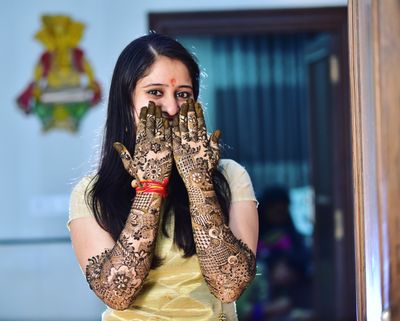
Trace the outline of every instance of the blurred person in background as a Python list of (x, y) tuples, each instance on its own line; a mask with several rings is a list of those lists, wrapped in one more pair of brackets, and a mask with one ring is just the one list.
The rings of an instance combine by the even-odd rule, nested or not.
[(244, 320), (292, 321), (303, 320), (313, 320), (312, 305), (312, 265), (310, 249), (306, 246), (304, 236), (297, 231), (289, 210), (290, 206), (289, 191), (283, 186), (273, 186), (266, 189), (261, 196), (259, 210), (260, 233), (257, 251), (257, 277), (251, 286), (245, 293), (246, 305), (243, 309)]

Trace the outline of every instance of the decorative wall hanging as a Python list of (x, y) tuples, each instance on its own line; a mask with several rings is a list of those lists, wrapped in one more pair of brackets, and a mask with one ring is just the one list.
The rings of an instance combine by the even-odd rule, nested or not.
[(94, 76), (91, 66), (86, 58), (83, 50), (78, 47), (84, 28), (84, 24), (76, 21), (67, 16), (57, 15), (43, 15), (42, 20), (42, 27), (35, 35), (36, 39), (44, 45), (45, 51), (41, 56), (35, 67), (33, 80), (17, 98), (18, 106), (27, 114), (36, 114), (42, 122), (42, 130), (47, 131), (54, 128), (64, 129), (74, 132), (78, 130), (81, 119), (91, 107), (96, 105), (101, 100), (101, 89)]

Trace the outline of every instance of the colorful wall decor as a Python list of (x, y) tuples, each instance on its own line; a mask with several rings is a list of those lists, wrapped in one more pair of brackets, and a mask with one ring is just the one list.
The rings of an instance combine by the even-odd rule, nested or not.
[(28, 114), (36, 114), (42, 122), (42, 129), (46, 131), (56, 128), (63, 129), (73, 132), (77, 131), (82, 118), (90, 108), (96, 105), (101, 99), (101, 88), (95, 79), (93, 71), (82, 49), (78, 47), (85, 27), (83, 23), (74, 20), (70, 17), (61, 15), (43, 15), (42, 20), (42, 27), (35, 35), (36, 39), (44, 45), (45, 49), (34, 69), (33, 81), (27, 87), (17, 98), (18, 107)]

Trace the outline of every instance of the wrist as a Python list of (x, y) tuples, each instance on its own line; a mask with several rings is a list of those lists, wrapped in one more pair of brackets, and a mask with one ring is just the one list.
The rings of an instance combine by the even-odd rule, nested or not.
[(157, 194), (163, 198), (166, 198), (167, 194), (167, 187), (169, 180), (168, 178), (164, 178), (161, 182), (152, 180), (143, 180), (139, 182), (137, 187), (136, 188), (136, 192), (137, 194), (148, 193), (152, 193)]
[(150, 207), (160, 207), (162, 203), (162, 196), (156, 193), (148, 192), (143, 192), (141, 193), (137, 193), (134, 199), (132, 204), (132, 208), (141, 212), (146, 212), (148, 211)]

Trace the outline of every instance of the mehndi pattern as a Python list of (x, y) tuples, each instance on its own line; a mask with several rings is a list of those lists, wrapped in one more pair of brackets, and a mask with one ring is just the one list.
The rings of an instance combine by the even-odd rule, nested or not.
[[(161, 194), (144, 192), (136, 194), (126, 223), (113, 249), (106, 249), (103, 253), (89, 259), (86, 269), (86, 278), (92, 290), (110, 307), (119, 310), (127, 309), (139, 292), (150, 269), (159, 223), (160, 210), (162, 199)], [(172, 164), (171, 135), (168, 124), (161, 116), (161, 108), (150, 101), (148, 108), (144, 106), (141, 110), (137, 133), (136, 145), (133, 159), (123, 144), (115, 142), (114, 146), (119, 153), (125, 168), (134, 179), (135, 185), (139, 185), (142, 180), (150, 180), (161, 182), (170, 175)]]
[(209, 138), (206, 130), (203, 112), (200, 104), (190, 100), (182, 106), (179, 115), (175, 117), (172, 130), (173, 144), (173, 155), (178, 171), (182, 178), (188, 191), (192, 224), (197, 254), (202, 272), (212, 293), (223, 302), (231, 302), (237, 299), (254, 277), (256, 268), (255, 256), (246, 244), (235, 237), (229, 227), (225, 224), (223, 214), (215, 193), (211, 177), (212, 172), (217, 166), (220, 156), (218, 141), (221, 132), (215, 131)]

